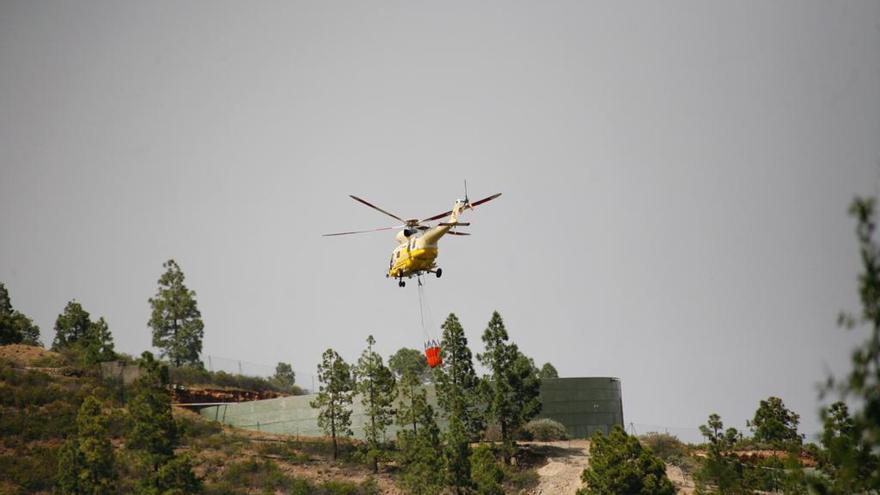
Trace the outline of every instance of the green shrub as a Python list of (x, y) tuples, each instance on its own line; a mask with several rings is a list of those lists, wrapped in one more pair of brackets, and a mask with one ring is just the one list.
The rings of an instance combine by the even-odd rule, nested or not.
[(503, 495), (501, 483), (504, 477), (504, 474), (490, 446), (486, 444), (482, 444), (473, 449), (470, 459), (471, 467), (471, 476), (476, 487), (477, 491), (480, 495)]
[(542, 418), (533, 420), (527, 423), (524, 428), (531, 436), (534, 440), (545, 441), (564, 440), (568, 438), (567, 430), (560, 422), (547, 418)]
[(675, 436), (665, 433), (650, 432), (638, 438), (642, 445), (650, 449), (652, 453), (668, 464), (676, 465), (681, 467), (689, 457), (689, 448)]

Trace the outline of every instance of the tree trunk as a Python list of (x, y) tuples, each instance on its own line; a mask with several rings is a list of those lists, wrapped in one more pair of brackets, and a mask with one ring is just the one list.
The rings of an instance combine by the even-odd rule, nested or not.
[(337, 459), (338, 453), (335, 424), (335, 417), (332, 408), (331, 410), (331, 434), (333, 446), (333, 458), (334, 462)]

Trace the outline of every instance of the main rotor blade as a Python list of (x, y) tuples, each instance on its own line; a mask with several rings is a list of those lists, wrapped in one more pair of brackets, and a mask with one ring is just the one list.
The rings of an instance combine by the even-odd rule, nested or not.
[(403, 219), (368, 202), (365, 200), (360, 198), (353, 195), (350, 195), (351, 198), (365, 205), (381, 212), (385, 214), (402, 222), (406, 223), (406, 220)]
[(452, 212), (451, 210), (422, 220), (419, 222), (422, 223), (435, 220), (449, 216)]
[(501, 193), (497, 193), (493, 195), (482, 199), (472, 203), (470, 203), (470, 206), (477, 206), (499, 197), (503, 194)]
[(467, 236), (472, 235), (469, 233), (461, 232), (450, 231), (446, 234), (453, 235)]
[[(500, 197), (503, 193), (498, 193), (469, 204), (470, 207), (474, 207)], [(437, 220), (448, 216), (453, 212), (450, 210), (443, 213), (438, 214), (434, 216), (421, 220), (420, 223), (422, 223)]]
[(326, 234), (322, 234), (322, 236), (336, 236), (353, 234), (366, 233), (380, 231), (392, 230), (405, 227), (403, 226), (394, 226), (390, 227), (386, 227), (374, 229), (357, 231), (353, 231), (336, 233)]

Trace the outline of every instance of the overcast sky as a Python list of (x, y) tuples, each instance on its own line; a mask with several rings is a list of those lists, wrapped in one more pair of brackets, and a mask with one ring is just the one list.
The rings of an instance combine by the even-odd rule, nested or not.
[(425, 217), (449, 209), (467, 178), (472, 199), (502, 191), (503, 197), (466, 215), (472, 237), (443, 238), (438, 261), (445, 274), (425, 287), (437, 327), (448, 312), (459, 314), (475, 353), (492, 310), (501, 311), (512, 339), (539, 364), (550, 360), (564, 376), (616, 376), (622, 379), (625, 419), (641, 427), (696, 428), (712, 411), (740, 429), (764, 397), (778, 395), (802, 416), (803, 432), (818, 430), (816, 384), (830, 372), (845, 372), (851, 348), (865, 337), (835, 328), (837, 312), (858, 307), (855, 286), (859, 265), (848, 204), (855, 194), (877, 194), (880, 168), (880, 1), (677, 2), (41, 2), (1, 0), (0, 5), (0, 281), (6, 282), (15, 307), (33, 318), (50, 344), (56, 315), (74, 297), (95, 316), (106, 316), (119, 349), (136, 355), (150, 346), (148, 298), (155, 293), (163, 261), (173, 256), (184, 271), (205, 319), (204, 353), (264, 364), (291, 361), (304, 381), (328, 346), (354, 361), (371, 332), (386, 356), (400, 347), (422, 347), (415, 283), (402, 289), (384, 277), (394, 233), (322, 238), (324, 232), (387, 226), (395, 222), (347, 198), (354, 193), (404, 217)]

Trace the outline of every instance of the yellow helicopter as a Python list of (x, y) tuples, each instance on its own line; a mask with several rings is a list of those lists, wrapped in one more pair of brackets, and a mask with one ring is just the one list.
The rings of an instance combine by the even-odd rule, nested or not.
[[(501, 192), (471, 203), (468, 199), (465, 186), (465, 198), (456, 200), (451, 210), (421, 220), (415, 219), (406, 220), (354, 195), (349, 195), (352, 199), (402, 222), (402, 225), (366, 230), (324, 234), (324, 236), (336, 236), (399, 229), (403, 229), (395, 236), (400, 245), (393, 250), (386, 277), (396, 278), (400, 287), (406, 286), (404, 279), (428, 273), (434, 273), (439, 279), (443, 272), (435, 263), (438, 252), (437, 242), (443, 235), (471, 235), (464, 232), (458, 232), (455, 227), (470, 226), (468, 222), (459, 222), (459, 216), (467, 209), (471, 209), (499, 197)], [(448, 217), (449, 218), (433, 226), (426, 224)]]

